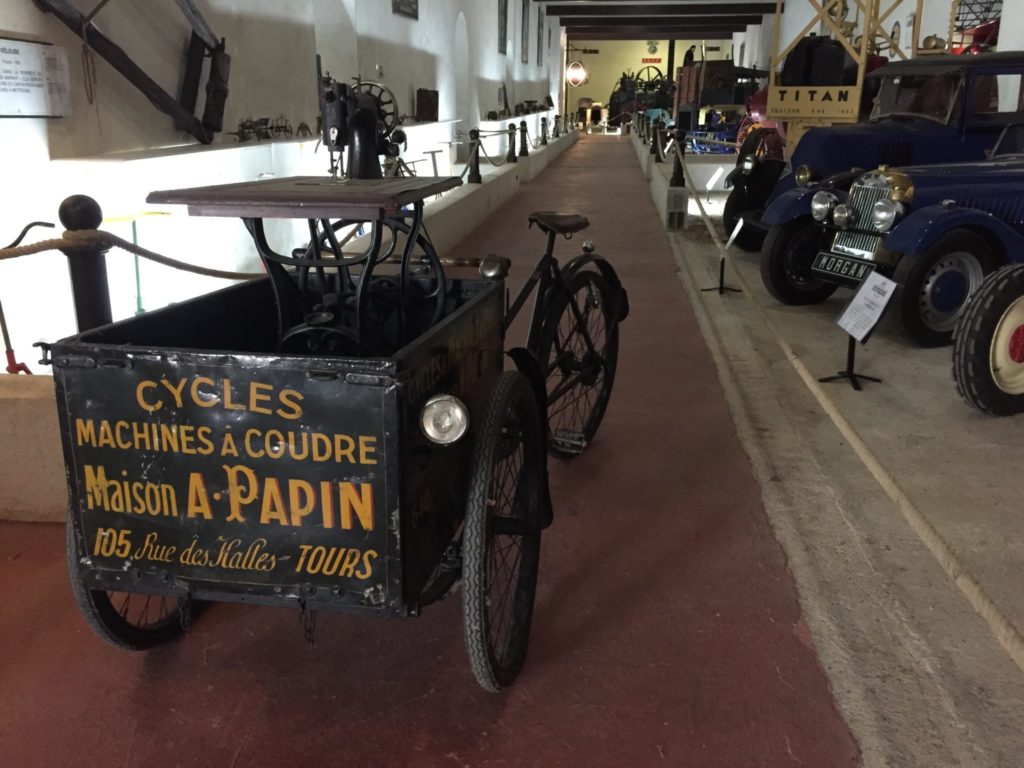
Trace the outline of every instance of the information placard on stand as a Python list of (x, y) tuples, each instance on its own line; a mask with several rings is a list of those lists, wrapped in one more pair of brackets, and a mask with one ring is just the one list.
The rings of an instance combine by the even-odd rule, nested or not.
[(872, 270), (862, 282), (858, 289), (837, 320), (837, 324), (858, 341), (865, 342), (883, 315), (894, 292), (897, 284), (890, 279)]
[(819, 378), (818, 382), (848, 381), (857, 392), (862, 389), (861, 380), (881, 383), (880, 379), (855, 372), (855, 354), (857, 342), (865, 343), (883, 315), (895, 290), (897, 284), (888, 278), (873, 271), (868, 274), (842, 312), (836, 322), (848, 334), (846, 369), (833, 376)]

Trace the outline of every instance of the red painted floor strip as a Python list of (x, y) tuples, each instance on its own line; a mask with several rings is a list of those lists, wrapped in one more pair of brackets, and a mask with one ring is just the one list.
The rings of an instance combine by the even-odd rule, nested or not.
[[(143, 655), (114, 651), (92, 636), (72, 605), (64, 564), (62, 529), (53, 525), (0, 523), (0, 764), (12, 766), (613, 766), (853, 766), (858, 750), (836, 709), (801, 615), (792, 577), (766, 520), (758, 489), (726, 408), (711, 359), (675, 276), (674, 263), (631, 148), (625, 139), (588, 136), (492, 217), (460, 249), (467, 254), (504, 253), (523, 271), (543, 249), (542, 235), (525, 227), (529, 210), (558, 209), (588, 214), (593, 226), (583, 235), (614, 261), (629, 291), (632, 314), (622, 328), (618, 377), (607, 417), (589, 453), (570, 463), (553, 462), (552, 478), (557, 519), (543, 538), (541, 580), (528, 665), (514, 689), (495, 697), (476, 688), (464, 654), (458, 599), (431, 606), (417, 620), (387, 621), (322, 614), (313, 650), (305, 646), (296, 611), (218, 605), (203, 614), (185, 641)], [(558, 246), (567, 258), (580, 239)]]

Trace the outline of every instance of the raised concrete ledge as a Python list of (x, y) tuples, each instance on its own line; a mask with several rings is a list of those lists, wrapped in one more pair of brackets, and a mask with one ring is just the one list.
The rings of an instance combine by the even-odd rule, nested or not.
[[(725, 178), (735, 165), (735, 156), (730, 154), (712, 155), (685, 154), (685, 164), (694, 187), (676, 188), (669, 186), (674, 164), (668, 159), (662, 163), (655, 162), (649, 151), (649, 145), (644, 145), (635, 133), (630, 137), (640, 165), (650, 184), (652, 199), (664, 226), (668, 229), (681, 229), (689, 224), (685, 214), (689, 197), (695, 194), (705, 194), (712, 179), (718, 176), (710, 191), (715, 192), (726, 191)], [(670, 214), (680, 209), (683, 215), (677, 217)]]
[(3, 424), (4, 436), (0, 441), (0, 518), (23, 521), (64, 521), (67, 509), (66, 480), (60, 439), (53, 378), (48, 375), (1, 375), (0, 380), (0, 418)]
[[(0, 443), (0, 519), (40, 522), (64, 522), (67, 508), (67, 488), (57, 415), (53, 378), (48, 375), (2, 375), (0, 379), (0, 421), (4, 430)], [(439, 254), (457, 252), (459, 243), (518, 190), (521, 184), (531, 181), (553, 160), (575, 143), (579, 135), (573, 130), (516, 162), (485, 170), (483, 184), (466, 184), (427, 206), (425, 218), (429, 233)]]

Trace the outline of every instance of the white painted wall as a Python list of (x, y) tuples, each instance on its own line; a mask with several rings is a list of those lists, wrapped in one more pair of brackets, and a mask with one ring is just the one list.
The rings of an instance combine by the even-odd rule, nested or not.
[(1003, 5), (1002, 19), (1000, 29), (999, 49), (1003, 51), (1019, 51), (1024, 50), (1024, 3), (1019, 0), (1007, 0)]
[[(301, 121), (316, 127), (315, 53), (320, 52), (324, 68), (337, 78), (381, 79), (396, 93), (402, 112), (413, 113), (416, 87), (439, 90), (441, 119), (464, 121), (409, 129), (411, 160), (453, 138), (456, 127), (468, 132), (488, 110), (497, 108), (498, 86), (507, 86), (510, 103), (549, 96), (560, 102), (564, 40), (555, 18), (548, 18), (543, 66), (537, 64), (537, 4), (526, 0), (510, 0), (507, 55), (498, 54), (497, 0), (423, 0), (418, 21), (392, 15), (389, 0), (195, 0), (215, 33), (226, 38), (232, 64), (224, 128), (232, 132), (241, 118), (285, 115), (295, 127)], [(134, 216), (147, 209), (144, 198), (153, 189), (255, 179), (263, 174), (324, 173), (327, 156), (313, 153), (314, 141), (236, 145), (234, 135), (221, 134), (213, 148), (200, 148), (98, 56), (97, 104), (90, 106), (85, 99), (80, 62), (81, 41), (60, 23), (38, 10), (31, 0), (0, 0), (0, 34), (56, 43), (68, 52), (72, 89), (72, 115), (63, 119), (0, 119), (0, 162), (5, 182), (0, 188), (0, 246), (12, 239), (23, 223), (37, 218), (56, 222), (57, 205), (70, 193), (96, 196), (108, 217)], [(0, 263), (0, 295), (20, 358), (33, 362), (32, 341), (53, 340), (75, 332), (65, 258), (53, 252)], [(126, 49), (152, 77), (173, 95), (178, 90), (190, 29), (171, 0), (124, 0), (108, 4), (97, 17), (97, 26)], [(139, 244), (178, 257), (235, 269), (252, 269), (256, 261), (249, 238), (238, 221), (189, 218), (179, 209), (171, 217), (138, 219)], [(223, 284), (143, 265), (143, 305), (149, 310)], [(134, 259), (116, 250), (108, 259), (114, 315), (123, 318), (136, 306)], [(529, 63), (521, 63), (521, 3), (530, 3)], [(104, 227), (130, 239), (131, 224), (126, 221), (105, 223)], [(93, 0), (70, 0), (81, 11), (95, 7)], [(440, 173), (448, 172), (448, 156), (440, 157)], [(45, 230), (28, 241), (46, 238)], [(457, 37), (465, 50), (457, 54)]]

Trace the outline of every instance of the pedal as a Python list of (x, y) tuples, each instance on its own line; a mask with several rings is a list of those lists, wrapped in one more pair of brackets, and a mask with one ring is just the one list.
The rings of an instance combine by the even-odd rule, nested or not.
[(553, 447), (565, 453), (581, 454), (586, 447), (587, 443), (582, 433), (565, 430), (557, 430), (550, 433), (550, 442)]

